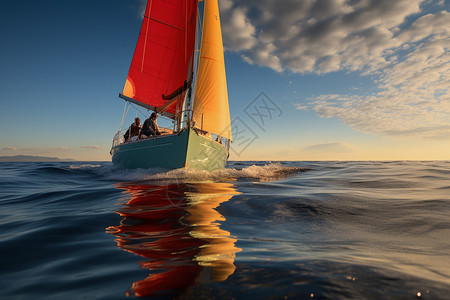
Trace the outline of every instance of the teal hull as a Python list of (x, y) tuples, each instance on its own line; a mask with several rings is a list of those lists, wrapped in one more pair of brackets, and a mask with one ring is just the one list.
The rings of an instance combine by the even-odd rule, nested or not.
[(128, 143), (118, 145), (112, 148), (111, 151), (113, 165), (118, 168), (130, 169), (143, 168), (160, 168), (167, 169), (188, 168), (212, 171), (225, 167), (228, 156), (228, 152), (226, 148), (214, 141), (198, 134), (192, 129), (186, 129), (177, 134), (160, 136)]

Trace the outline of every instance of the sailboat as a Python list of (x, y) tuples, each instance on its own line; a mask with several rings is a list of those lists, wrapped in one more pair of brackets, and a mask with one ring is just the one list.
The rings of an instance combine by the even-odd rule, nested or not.
[[(148, 0), (138, 40), (123, 90), (118, 96), (125, 100), (125, 105), (136, 105), (169, 119), (173, 126), (163, 134), (124, 142), (122, 128), (127, 109), (125, 108), (121, 128), (114, 137), (111, 152), (113, 165), (118, 168), (153, 168), (157, 167), (166, 169), (189, 168), (212, 171), (224, 167), (229, 156), (230, 143), (232, 139), (228, 98), (218, 0)], [(202, 23), (197, 19), (202, 18)]]

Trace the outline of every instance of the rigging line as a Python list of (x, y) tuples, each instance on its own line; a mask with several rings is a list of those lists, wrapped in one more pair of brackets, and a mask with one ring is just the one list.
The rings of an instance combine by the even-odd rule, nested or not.
[(164, 22), (158, 20), (148, 16), (144, 16), (144, 17), (154, 21), (162, 24), (173, 28), (178, 30), (182, 31), (184, 30), (180, 28)]
[[(202, 20), (200, 12), (200, 8), (198, 4), (197, 8), (196, 29), (195, 41), (194, 46), (193, 70), (192, 71), (194, 76), (191, 92), (191, 94), (195, 96), (195, 91), (197, 84), (197, 78), (200, 55), (200, 51), (202, 32)], [(189, 98), (188, 103), (189, 109), (193, 108), (193, 103), (195, 99), (195, 97), (192, 98), (194, 99)]]
[[(129, 101), (126, 101), (126, 103), (127, 103), (131, 106), (133, 106), (136, 110), (136, 112), (139, 112), (140, 116), (141, 114), (144, 119), (147, 119), (148, 117), (146, 113), (142, 112), (143, 111), (139, 109), (142, 108), (138, 105), (136, 105), (136, 104)], [(164, 115), (159, 115), (162, 117), (166, 118), (171, 119), (169, 118), (168, 117)], [(157, 107), (155, 107), (151, 110), (157, 109)], [(150, 109), (147, 110), (147, 111), (148, 112)]]
[(147, 118), (146, 114), (141, 111), (138, 106), (133, 103), (130, 102), (129, 104), (133, 106), (136, 110), (136, 116), (138, 111), (144, 118)]
[(122, 127), (126, 116), (128, 113), (128, 111), (130, 107), (128, 104), (128, 110), (127, 108), (128, 100), (127, 102), (126, 100), (123, 114), (122, 121), (120, 127), (119, 133), (120, 132), (122, 131)]
[[(145, 37), (144, 42), (144, 46), (142, 55), (141, 72), (143, 72), (144, 68), (145, 53), (146, 49), (147, 40), (148, 34), (149, 22), (147, 22), (146, 27)], [(149, 14), (151, 10), (151, 4), (153, 3), (150, 3), (150, 7)]]

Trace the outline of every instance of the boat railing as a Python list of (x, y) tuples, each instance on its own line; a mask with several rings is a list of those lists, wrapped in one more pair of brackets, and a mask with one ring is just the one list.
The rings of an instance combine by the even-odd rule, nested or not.
[(123, 137), (121, 135), (121, 131), (118, 131), (115, 135), (113, 139), (112, 148), (122, 143), (123, 143)]
[(193, 124), (191, 118), (192, 114), (192, 110), (190, 109), (184, 109), (180, 114), (185, 116), (182, 119), (180, 116), (181, 121), (180, 119), (179, 122), (173, 122), (175, 123), (174, 127), (175, 131), (180, 131), (186, 128), (193, 127)]
[[(136, 136), (126, 141), (125, 140), (123, 136), (121, 135), (121, 131), (118, 131), (115, 135), (113, 139), (112, 148), (121, 144), (123, 144), (126, 142), (132, 142), (140, 140)], [(176, 133), (173, 129), (165, 127), (159, 127), (159, 131), (161, 132), (161, 135), (157, 136), (151, 136), (154, 137), (158, 137), (166, 135), (168, 135)]]
[(165, 127), (159, 127), (159, 131), (161, 132), (161, 135), (165, 135), (172, 134), (175, 132), (173, 129)]

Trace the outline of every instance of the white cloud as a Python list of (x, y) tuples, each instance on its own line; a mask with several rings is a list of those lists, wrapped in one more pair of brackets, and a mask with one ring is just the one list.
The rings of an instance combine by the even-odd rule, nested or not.
[(46, 148), (43, 149), (46, 150), (61, 150), (65, 151), (72, 150), (72, 148), (70, 147), (65, 147), (64, 146), (60, 147)]
[(223, 26), (222, 29), (224, 40), (226, 47), (235, 51), (250, 49), (254, 47), (257, 42), (255, 36), (255, 29), (253, 25), (247, 20), (245, 9), (237, 8), (233, 10), (223, 10), (225, 11), (222, 15), (226, 12), (230, 13), (225, 17), (227, 20), (227, 26)]
[(275, 70), (280, 72), (282, 71), (282, 67), (281, 63), (280, 58), (276, 56), (271, 54), (271, 53), (275, 47), (273, 44), (267, 44), (263, 46), (265, 47), (261, 47), (256, 50), (255, 51), (252, 60), (261, 65), (265, 65)]
[(140, 18), (143, 19), (145, 14), (147, 3), (147, 1), (145, 0), (139, 0), (137, 5), (136, 9), (138, 13)]
[(416, 128), (408, 130), (401, 130), (399, 131), (391, 130), (384, 132), (388, 135), (390, 135), (394, 136), (399, 135), (403, 137), (408, 136), (415, 136), (418, 134), (429, 137), (431, 139), (450, 139), (450, 125), (444, 125), (442, 126), (428, 127), (424, 127)]
[[(301, 73), (323, 73), (341, 69), (356, 70), (362, 70), (368, 67), (379, 68), (386, 64), (383, 51), (400, 45), (394, 35), (399, 26), (404, 23), (405, 18), (420, 11), (419, 4), (424, 0), (369, 0), (365, 1), (325, 0), (285, 0), (281, 1), (261, 0), (237, 0), (233, 2), (226, 0), (221, 2), (224, 41), (226, 48), (232, 51), (243, 51), (247, 60), (273, 69), (280, 72), (284, 70)], [(264, 58), (260, 57), (264, 52)]]
[(82, 146), (79, 148), (90, 149), (105, 149), (104, 147), (96, 145), (91, 145), (89, 146)]
[(2, 150), (9, 151), (14, 151), (18, 149), (14, 147), (8, 147), (10, 146), (6, 147), (3, 147)]
[[(434, 15), (435, 20), (428, 15), (415, 21), (423, 24), (424, 19), (431, 24), (436, 24), (435, 34), (427, 37), (427, 41), (410, 42), (410, 47), (406, 47), (409, 51), (401, 60), (385, 68), (379, 77), (379, 84), (380, 92), (370, 96), (341, 95), (325, 95), (312, 99), (311, 104), (319, 115), (323, 117), (338, 117), (341, 121), (358, 130), (365, 132), (391, 136), (418, 137), (441, 139), (448, 139), (450, 132), (450, 102), (450, 48), (449, 29), (443, 24), (450, 24), (450, 14), (446, 12)], [(444, 15), (448, 22), (441, 22)]]
[(279, 1), (263, 0), (225, 0), (220, 3), (226, 8), (223, 14), (224, 42), (229, 51), (239, 51), (245, 62), (268, 67), (278, 72), (310, 73), (321, 74), (337, 71), (355, 71), (363, 75), (370, 75), (378, 85), (379, 93), (368, 95), (361, 94), (325, 95), (310, 99), (310, 105), (321, 117), (336, 117), (353, 128), (365, 132), (398, 137), (402, 131), (406, 137), (448, 138), (449, 133), (445, 126), (450, 124), (450, 25), (450, 15), (447, 11), (448, 7), (443, 1), (433, 0), (284, 0)]
[(297, 104), (294, 104), (295, 108), (298, 110), (308, 110), (309, 107), (299, 103), (295, 103)]
[(444, 38), (448, 38), (450, 30), (449, 21), (449, 13), (444, 11), (437, 14), (428, 14), (421, 17), (414, 22), (411, 26), (400, 33), (398, 37), (402, 42), (409, 43), (416, 42), (431, 36), (435, 36)]

